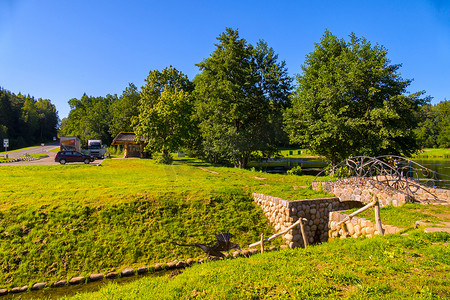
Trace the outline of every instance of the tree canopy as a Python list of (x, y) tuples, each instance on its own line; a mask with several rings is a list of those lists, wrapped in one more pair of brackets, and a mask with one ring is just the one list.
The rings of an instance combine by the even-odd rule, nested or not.
[(383, 154), (401, 154), (408, 155), (418, 148), (413, 130), (417, 125), (416, 113), (427, 100), (421, 98), (423, 91), (406, 95), (410, 80), (402, 79), (399, 72), (400, 65), (392, 65), (387, 57), (387, 50), (378, 44), (374, 46), (364, 38), (359, 38), (352, 34), (349, 42), (336, 37), (326, 30), (320, 42), (315, 44), (315, 50), (308, 55), (302, 68), (303, 73), (297, 76), (297, 88), (292, 98), (292, 108), (287, 109), (285, 115), (285, 123), (291, 142), (300, 144), (327, 158), (331, 162), (336, 163), (350, 156), (361, 155), (375, 156)]
[(100, 139), (105, 143), (109, 143), (112, 141), (112, 137), (110, 133), (110, 129), (112, 118), (110, 111), (111, 105), (118, 100), (116, 95), (108, 95), (105, 97), (95, 97), (84, 94), (80, 99), (72, 98), (69, 102), (71, 110), (67, 119), (63, 119), (61, 124), (60, 135), (63, 136), (76, 136), (80, 138), (82, 146), (86, 148), (88, 139)]
[(139, 112), (139, 107), (140, 93), (137, 87), (131, 82), (128, 87), (122, 93), (121, 97), (112, 103), (110, 108), (111, 118), (111, 123), (109, 127), (109, 132), (113, 138), (121, 132), (133, 132), (131, 121), (132, 118), (138, 116)]
[(252, 152), (258, 150), (263, 151), (274, 151), (280, 136), (276, 134), (281, 132), (279, 124), (281, 124), (281, 109), (287, 103), (292, 81), (287, 74), (287, 70), (284, 62), (279, 63), (273, 49), (268, 47), (266, 43), (261, 41), (255, 48), (244, 39), (240, 38), (237, 30), (228, 28), (217, 39), (216, 48), (209, 58), (203, 60), (198, 66), (202, 72), (195, 78), (196, 115), (202, 139), (202, 147), (206, 157), (214, 161), (228, 161), (241, 168), (245, 167)]
[(134, 126), (134, 130), (138, 138), (143, 137), (146, 143), (146, 149), (149, 153), (162, 152), (163, 156), (162, 163), (171, 163), (170, 152), (177, 151), (186, 145), (191, 133), (194, 129), (191, 119), (193, 105), (190, 92), (193, 88), (192, 83), (188, 80), (187, 76), (172, 67), (168, 67), (161, 71), (155, 70), (150, 72), (146, 80), (146, 85), (142, 87), (141, 97), (139, 103), (139, 115), (133, 119)]
[(4, 89), (0, 88), (0, 140), (7, 138), (10, 140), (9, 145), (9, 149), (15, 149), (33, 145), (44, 142), (50, 141), (56, 136), (59, 122), (58, 114), (55, 106), (47, 99), (36, 99), (30, 95), (26, 96), (20, 94), (16, 95)]
[(434, 105), (429, 104), (423, 106), (418, 114), (420, 122), (416, 130), (415, 129), (419, 145), (430, 148), (450, 148), (450, 100), (446, 100)]

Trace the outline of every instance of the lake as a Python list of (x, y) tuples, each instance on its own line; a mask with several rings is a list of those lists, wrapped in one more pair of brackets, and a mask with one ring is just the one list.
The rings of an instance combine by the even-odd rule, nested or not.
[(437, 179), (438, 179), (435, 183), (436, 186), (442, 188), (450, 189), (450, 159), (446, 158), (431, 158), (429, 159), (415, 159), (414, 161), (419, 164), (434, 171), (438, 173), (437, 175)]
[[(295, 166), (301, 166), (304, 175), (316, 175), (321, 171), (328, 166), (327, 162), (311, 158), (277, 158), (265, 160), (258, 163), (249, 164), (258, 168), (267, 173), (283, 173)], [(422, 158), (413, 160), (417, 163), (438, 173), (437, 180), (432, 183), (437, 187), (450, 189), (450, 159), (446, 158), (430, 158), (424, 159)], [(423, 181), (427, 180), (429, 182), (426, 178), (422, 176)]]

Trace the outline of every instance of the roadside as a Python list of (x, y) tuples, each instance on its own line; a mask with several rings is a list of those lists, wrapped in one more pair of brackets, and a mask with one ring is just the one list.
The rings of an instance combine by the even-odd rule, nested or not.
[[(30, 165), (60, 165), (56, 162), (54, 160), (56, 154), (53, 150), (59, 148), (59, 144), (49, 144), (51, 145), (40, 146), (29, 148), (22, 150), (10, 152), (7, 152), (9, 158), (17, 158), (22, 157), (26, 155), (39, 154), (45, 154), (49, 156), (42, 158), (36, 160), (11, 162), (5, 162), (0, 164), (0, 166), (8, 166), (15, 165), (13, 166)], [(96, 160), (90, 163), (92, 165), (99, 166), (103, 160)], [(77, 164), (85, 164), (82, 162), (73, 162), (68, 165)], [(5, 152), (0, 154), (3, 157), (5, 157)]]

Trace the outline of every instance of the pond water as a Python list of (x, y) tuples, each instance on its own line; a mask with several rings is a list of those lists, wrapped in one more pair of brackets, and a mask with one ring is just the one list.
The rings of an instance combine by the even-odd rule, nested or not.
[(0, 297), (2, 300), (11, 299), (58, 299), (65, 296), (73, 296), (80, 293), (93, 292), (100, 290), (103, 287), (110, 283), (115, 283), (120, 285), (128, 283), (144, 277), (154, 277), (167, 276), (172, 271), (157, 271), (159, 272), (149, 273), (145, 274), (126, 277), (122, 277), (114, 279), (105, 279), (98, 281), (85, 284), (71, 285), (67, 285), (63, 287), (51, 288), (46, 288), (42, 290), (34, 291), (30, 291), (22, 293), (14, 294), (9, 294), (5, 296)]
[(415, 162), (438, 173), (437, 178), (438, 180), (434, 182), (434, 185), (438, 187), (443, 188), (450, 189), (450, 159), (446, 158), (439, 159), (435, 158), (434, 159), (430, 158), (431, 159), (414, 159)]
[[(328, 166), (327, 162), (310, 158), (280, 158), (263, 160), (263, 161), (251, 165), (268, 173), (286, 173), (286, 171), (296, 166), (301, 166), (303, 175), (316, 175), (321, 171)], [(431, 182), (430, 180), (424, 177), (421, 178), (425, 184), (429, 186), (432, 185), (437, 187), (450, 189), (450, 158), (428, 158), (426, 159), (414, 159), (415, 162), (438, 173), (436, 180)]]

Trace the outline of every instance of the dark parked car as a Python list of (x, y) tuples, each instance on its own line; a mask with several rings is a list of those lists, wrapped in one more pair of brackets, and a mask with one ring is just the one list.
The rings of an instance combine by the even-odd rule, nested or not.
[(94, 161), (94, 157), (87, 155), (81, 153), (77, 151), (60, 151), (56, 154), (55, 158), (55, 162), (59, 162), (61, 164), (66, 164), (66, 162), (85, 162), (83, 163), (88, 164), (93, 161)]

